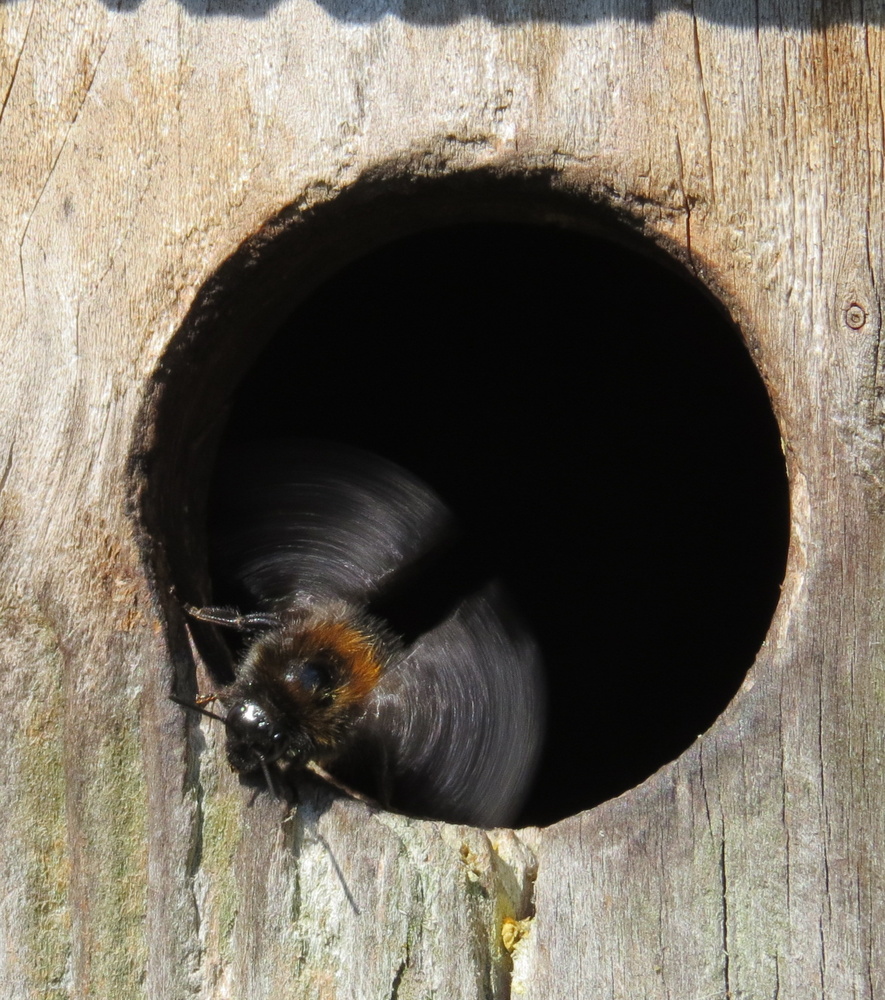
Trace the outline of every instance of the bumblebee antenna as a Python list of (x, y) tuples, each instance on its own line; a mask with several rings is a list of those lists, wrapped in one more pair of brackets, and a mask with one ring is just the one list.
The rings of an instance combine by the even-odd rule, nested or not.
[(274, 798), (281, 800), (282, 796), (277, 791), (273, 783), (270, 771), (264, 758), (262, 757), (259, 761), (268, 789)]
[(185, 708), (221, 722), (226, 726), (228, 725), (226, 718), (210, 711), (197, 704), (183, 700), (174, 695), (169, 695), (169, 700)]

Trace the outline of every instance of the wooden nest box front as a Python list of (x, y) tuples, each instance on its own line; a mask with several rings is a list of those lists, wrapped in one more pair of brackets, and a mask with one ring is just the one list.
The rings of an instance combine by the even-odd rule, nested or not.
[[(4, 270), (0, 396), (0, 762), (0, 985), (8, 998), (61, 997), (631, 1000), (873, 1000), (885, 992), (885, 655), (882, 634), (885, 575), (882, 318), (885, 152), (882, 11), (848, 3), (468, 0), (9, 0), (0, 7)], [(181, 606), (220, 589), (212, 561), (219, 483), (238, 480), (244, 442), (320, 438), (378, 453), (429, 483), (478, 539), (543, 650), (549, 731), (537, 776), (513, 829), (486, 829), (402, 815), (305, 779), (293, 810), (225, 765), (222, 726), (192, 717), (168, 697), (221, 684), (230, 648), (188, 622)]]

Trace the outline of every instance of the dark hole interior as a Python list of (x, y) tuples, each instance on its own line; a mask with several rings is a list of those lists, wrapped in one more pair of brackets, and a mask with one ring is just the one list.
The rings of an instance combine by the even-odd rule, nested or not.
[(218, 459), (220, 474), (230, 474), (231, 453), (244, 442), (267, 437), (322, 438), (358, 446), (392, 459), (425, 480), (450, 504), (509, 588), (543, 646), (549, 686), (549, 731), (542, 765), (520, 823), (545, 825), (632, 788), (681, 752), (713, 722), (735, 693), (765, 636), (783, 580), (788, 538), (788, 490), (778, 431), (763, 384), (737, 333), (716, 303), (674, 269), (614, 242), (551, 226), (488, 223), (438, 228), (400, 239), (346, 266), (301, 302), (238, 387)]

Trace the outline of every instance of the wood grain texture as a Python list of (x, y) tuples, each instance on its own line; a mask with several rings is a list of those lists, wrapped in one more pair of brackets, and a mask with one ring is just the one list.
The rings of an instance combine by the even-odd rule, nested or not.
[[(885, 993), (885, 841), (883, 589), (885, 578), (882, 313), (885, 124), (881, 17), (859, 6), (795, 2), (589, 3), (422, 3), (10, 0), (0, 6), (0, 250), (3, 377), (0, 381), (0, 659), (0, 982), (5, 997), (508, 998), (623, 1000), (870, 1000)], [(765, 647), (725, 715), (679, 759), (624, 796), (544, 830), (481, 832), (379, 813), (316, 788), (292, 819), (264, 794), (253, 798), (226, 769), (212, 726), (197, 726), (166, 698), (175, 683), (193, 683), (193, 658), (168, 574), (200, 540), (156, 537), (184, 496), (198, 495), (201, 441), (214, 432), (211, 414), (250, 356), (247, 305), (269, 329), (284, 306), (258, 275), (241, 309), (207, 280), (248, 239), (250, 250), (227, 266), (237, 282), (283, 238), (306, 287), (378, 237), (359, 194), (478, 171), (506, 179), (543, 175), (548, 189), (613, 205), (715, 288), (738, 322), (772, 396), (785, 443), (792, 493), (792, 545), (782, 600)], [(352, 195), (354, 237), (336, 248), (305, 222)], [(388, 233), (421, 225), (422, 200), (412, 216), (388, 220)]]

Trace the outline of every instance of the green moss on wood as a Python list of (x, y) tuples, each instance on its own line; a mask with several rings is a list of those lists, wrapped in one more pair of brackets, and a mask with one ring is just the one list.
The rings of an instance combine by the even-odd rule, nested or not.
[(27, 950), (27, 979), (35, 995), (67, 995), (64, 985), (71, 954), (71, 916), (69, 904), (71, 861), (68, 846), (63, 745), (63, 704), (59, 680), (60, 658), (57, 645), (48, 631), (42, 629), (31, 637), (39, 643), (34, 690), (39, 693), (27, 703), (18, 756), (22, 786), (16, 800), (16, 829), (20, 831), (24, 876), (22, 917), (26, 922), (22, 939)]

